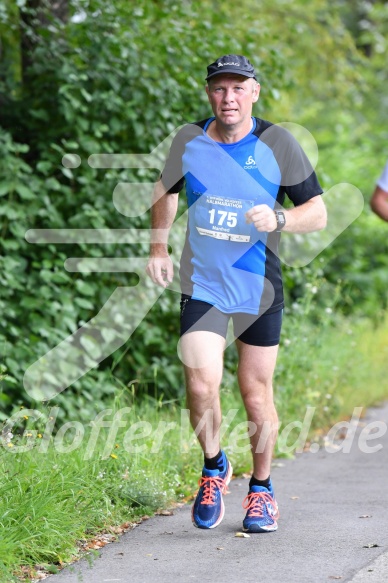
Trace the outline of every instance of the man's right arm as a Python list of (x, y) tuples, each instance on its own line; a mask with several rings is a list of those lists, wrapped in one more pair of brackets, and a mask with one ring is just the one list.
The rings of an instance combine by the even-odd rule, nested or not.
[(386, 221), (388, 221), (388, 192), (384, 190), (379, 186), (377, 185), (371, 199), (370, 204), (372, 210), (381, 218)]
[(150, 257), (147, 264), (146, 271), (154, 283), (166, 287), (173, 279), (173, 264), (168, 252), (168, 235), (176, 215), (178, 206), (178, 193), (168, 193), (160, 179), (155, 186), (151, 211), (151, 236)]

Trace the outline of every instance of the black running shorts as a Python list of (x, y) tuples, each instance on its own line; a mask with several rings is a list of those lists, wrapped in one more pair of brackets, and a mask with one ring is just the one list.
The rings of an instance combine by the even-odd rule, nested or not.
[(235, 337), (247, 344), (257, 346), (274, 346), (279, 344), (282, 321), (283, 309), (268, 314), (265, 313), (259, 316), (238, 312), (240, 313), (227, 314), (222, 312), (210, 304), (200, 300), (192, 299), (189, 295), (182, 294), (180, 306), (180, 332), (181, 336), (189, 332), (198, 331), (209, 331), (220, 335), (226, 338), (229, 319), (232, 318)]

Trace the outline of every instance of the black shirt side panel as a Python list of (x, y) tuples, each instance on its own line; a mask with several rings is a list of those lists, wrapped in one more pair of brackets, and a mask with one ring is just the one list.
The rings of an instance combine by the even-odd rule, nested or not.
[(160, 178), (167, 192), (171, 194), (180, 192), (184, 186), (185, 180), (183, 174), (182, 163), (182, 159), (187, 143), (199, 135), (203, 134), (203, 128), (208, 120), (202, 120), (201, 122), (186, 125), (179, 131), (173, 140), (166, 163)]
[[(256, 118), (256, 127), (254, 134), (266, 144), (272, 151), (281, 171), (282, 178), (278, 190), (276, 201), (277, 206), (283, 206), (286, 194), (296, 207), (317, 195), (323, 192), (311, 165), (307, 157), (298, 143), (292, 135), (282, 128), (262, 119)], [(274, 304), (267, 310), (267, 314), (284, 308), (284, 297), (282, 281), (281, 265), (279, 257), (279, 251), (280, 233), (276, 232), (268, 233), (268, 243), (266, 251), (265, 276), (267, 283), (264, 292), (271, 296), (274, 288), (275, 294)], [(295, 175), (295, 167), (300, 169), (299, 175), (305, 178), (302, 183), (294, 184), (286, 184), (292, 181)], [(262, 301), (264, 307), (268, 302)]]
[(279, 186), (277, 201), (279, 205), (283, 205), (285, 192), (295, 206), (301, 205), (314, 197), (323, 193), (313, 168), (305, 153), (297, 141), (290, 132), (281, 127), (256, 117), (257, 126), (254, 134), (271, 149), (279, 167), (281, 172), (281, 183)]

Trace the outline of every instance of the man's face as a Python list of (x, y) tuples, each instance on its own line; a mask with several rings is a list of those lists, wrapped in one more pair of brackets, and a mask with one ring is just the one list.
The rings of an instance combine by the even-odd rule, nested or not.
[(229, 126), (238, 126), (243, 124), (247, 119), (251, 117), (253, 104), (258, 100), (260, 88), (259, 84), (253, 79), (234, 74), (220, 74), (209, 80), (208, 85), (206, 89), (211, 106), (216, 119), (224, 125)]

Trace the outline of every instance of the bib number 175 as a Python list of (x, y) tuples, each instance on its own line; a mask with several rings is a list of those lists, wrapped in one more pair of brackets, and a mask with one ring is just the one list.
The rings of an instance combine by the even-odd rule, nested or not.
[(212, 209), (208, 211), (210, 216), (210, 224), (216, 224), (221, 227), (225, 223), (228, 227), (232, 228), (237, 225), (237, 216), (238, 216), (236, 212), (225, 211), (221, 210)]

